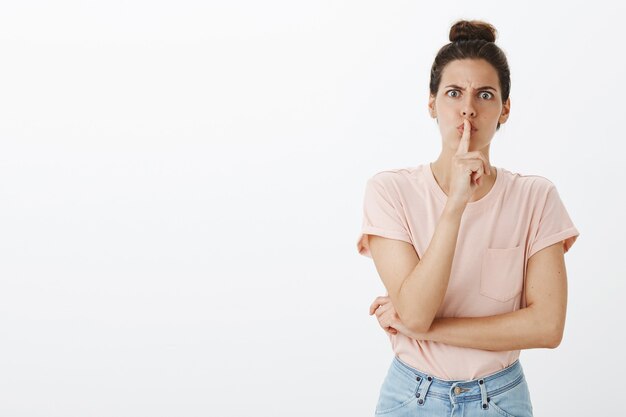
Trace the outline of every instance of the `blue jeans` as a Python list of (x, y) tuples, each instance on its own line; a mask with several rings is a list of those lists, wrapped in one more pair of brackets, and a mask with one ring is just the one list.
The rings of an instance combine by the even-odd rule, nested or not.
[(405, 416), (462, 417), (532, 417), (533, 413), (529, 390), (519, 359), (509, 366), (497, 372), (477, 379), (450, 381), (439, 379), (413, 368), (395, 356), (382, 385), (374, 416), (396, 417)]

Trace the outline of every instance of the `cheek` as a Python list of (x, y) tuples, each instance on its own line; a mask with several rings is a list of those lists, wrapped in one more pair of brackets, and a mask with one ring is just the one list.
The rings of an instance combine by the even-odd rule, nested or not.
[(445, 127), (456, 128), (456, 124), (458, 121), (459, 117), (451, 114), (450, 112), (440, 112), (442, 113), (438, 113), (438, 121), (440, 126)]

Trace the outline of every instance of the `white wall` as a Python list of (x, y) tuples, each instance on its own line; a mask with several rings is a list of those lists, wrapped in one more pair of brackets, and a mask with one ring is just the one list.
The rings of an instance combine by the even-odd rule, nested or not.
[(615, 408), (610, 390), (624, 374), (624, 224), (625, 62), (623, 56), (623, 3), (610, 1), (510, 3), (450, 1), (443, 5), (409, 1), (210, 1), (2, 2), (0, 15), (0, 416), (371, 416), (392, 354), (386, 335), (367, 311), (371, 301), (385, 291), (371, 260), (356, 253), (365, 180), (377, 171), (435, 160), (440, 148), (439, 130), (426, 109), (429, 71), (436, 51), (447, 42), (450, 25), (459, 18), (484, 19), (495, 25), (512, 70), (511, 116), (491, 145), (491, 163), (516, 172), (542, 175), (554, 182), (581, 236), (566, 257), (570, 290), (565, 338), (557, 350), (533, 349), (521, 355), (537, 415), (609, 415)]

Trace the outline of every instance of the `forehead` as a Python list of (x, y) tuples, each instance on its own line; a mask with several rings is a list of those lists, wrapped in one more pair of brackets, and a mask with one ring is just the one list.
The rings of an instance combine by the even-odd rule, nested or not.
[(461, 60), (456, 60), (451, 62), (445, 66), (441, 79), (442, 85), (455, 84), (461, 86), (467, 86), (474, 87), (490, 85), (498, 89), (498, 75), (496, 69), (486, 61), (482, 59), (465, 59)]

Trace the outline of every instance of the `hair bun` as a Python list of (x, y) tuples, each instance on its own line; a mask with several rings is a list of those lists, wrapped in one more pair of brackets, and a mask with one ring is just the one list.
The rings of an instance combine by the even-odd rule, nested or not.
[(484, 40), (488, 42), (495, 42), (497, 32), (494, 26), (486, 22), (478, 20), (460, 20), (452, 25), (449, 36), (450, 42), (455, 42), (465, 40)]

